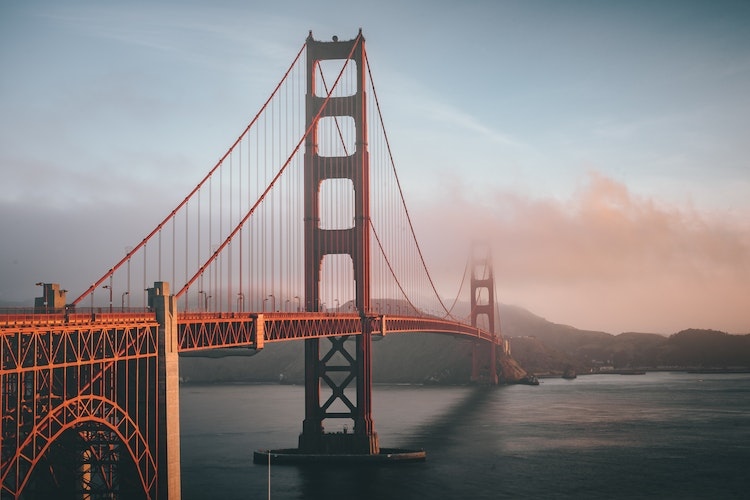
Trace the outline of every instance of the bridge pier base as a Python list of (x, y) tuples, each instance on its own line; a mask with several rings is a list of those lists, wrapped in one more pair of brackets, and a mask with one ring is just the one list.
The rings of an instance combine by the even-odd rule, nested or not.
[(378, 454), (380, 450), (377, 433), (369, 435), (362, 435), (344, 432), (337, 433), (323, 433), (316, 435), (307, 435), (303, 433), (299, 435), (299, 452), (306, 454), (365, 454), (369, 455), (374, 454)]

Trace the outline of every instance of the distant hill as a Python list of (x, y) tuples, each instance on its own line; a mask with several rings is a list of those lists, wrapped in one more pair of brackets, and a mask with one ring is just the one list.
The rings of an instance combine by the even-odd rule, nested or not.
[[(526, 370), (537, 375), (559, 375), (571, 368), (580, 373), (602, 370), (670, 368), (718, 369), (734, 367), (750, 368), (750, 335), (735, 335), (709, 330), (686, 330), (668, 337), (656, 334), (631, 332), (614, 335), (604, 332), (583, 330), (550, 322), (520, 307), (501, 305), (500, 314), (503, 335), (510, 340), (512, 357)], [(373, 379), (375, 383), (467, 383), (471, 372), (471, 341), (452, 336), (432, 334), (394, 334), (373, 342)], [(181, 357), (181, 375), (186, 380), (199, 382), (242, 381), (300, 383), (304, 380), (304, 342), (271, 343), (257, 354), (250, 350), (208, 351), (208, 356), (233, 355), (217, 359), (188, 356)]]
[(552, 323), (521, 308), (510, 306), (501, 306), (500, 311), (504, 335), (510, 339), (512, 355), (524, 368), (536, 374), (559, 374), (571, 366), (580, 373), (605, 369), (653, 369), (676, 368), (699, 369), (750, 368), (750, 335), (734, 335), (712, 330), (687, 329), (668, 337), (651, 333), (628, 332), (615, 335), (603, 332), (579, 330), (570, 326)]

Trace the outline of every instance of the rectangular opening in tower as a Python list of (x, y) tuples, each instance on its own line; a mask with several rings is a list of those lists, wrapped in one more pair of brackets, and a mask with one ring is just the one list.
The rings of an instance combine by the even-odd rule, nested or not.
[[(357, 65), (355, 61), (350, 59), (329, 59), (318, 61), (314, 71), (314, 92), (317, 97), (326, 97), (332, 88), (331, 97), (345, 97), (357, 94)], [(341, 72), (341, 77), (336, 85), (334, 86)]]
[(347, 254), (330, 254), (324, 256), (321, 267), (320, 296), (321, 303), (319, 309), (323, 312), (356, 312), (355, 295), (355, 286), (353, 265), (351, 257)]
[(487, 331), (490, 329), (489, 319), (489, 315), (487, 314), (478, 314), (476, 320), (476, 327)]
[(317, 125), (317, 152), (320, 157), (345, 157), (353, 155), (356, 151), (356, 125), (353, 117), (344, 114), (335, 116), (327, 116), (319, 119)]
[(320, 222), (320, 228), (326, 230), (342, 230), (354, 227), (354, 222), (355, 212), (354, 207), (355, 195), (353, 183), (350, 179), (333, 178), (324, 180), (321, 184), (319, 192)]
[(485, 287), (478, 287), (475, 291), (475, 301), (476, 305), (480, 306), (484, 306), (489, 305), (489, 290)]
[(472, 270), (472, 275), (474, 279), (489, 279), (489, 267), (483, 262), (479, 263), (475, 263)]

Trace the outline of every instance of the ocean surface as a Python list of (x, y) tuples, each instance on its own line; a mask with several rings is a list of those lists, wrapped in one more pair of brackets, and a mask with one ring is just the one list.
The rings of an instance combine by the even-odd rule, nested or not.
[[(502, 386), (494, 388), (411, 386), (374, 386), (374, 420), (382, 447), (425, 448), (428, 459), (422, 463), (373, 467), (341, 466), (272, 466), (270, 470), (270, 497), (276, 499), (538, 499), (557, 498), (750, 499), (750, 374), (694, 374), (661, 372), (642, 375), (587, 375), (573, 380), (543, 379), (540, 386)], [(269, 497), (269, 468), (251, 463), (255, 449), (295, 447), (304, 416), (303, 386), (233, 384), (229, 385), (182, 385), (181, 392), (182, 499), (260, 499)]]

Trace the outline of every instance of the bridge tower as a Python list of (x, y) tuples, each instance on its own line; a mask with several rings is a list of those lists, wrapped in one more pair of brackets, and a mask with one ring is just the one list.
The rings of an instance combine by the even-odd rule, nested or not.
[[(366, 98), (365, 94), (366, 74), (365, 44), (361, 31), (354, 40), (324, 42), (314, 40), (311, 32), (307, 40), (307, 67), (306, 124), (313, 129), (305, 141), (304, 181), (305, 310), (312, 313), (321, 309), (320, 291), (323, 260), (326, 255), (348, 255), (351, 259), (355, 284), (355, 306), (362, 320), (363, 334), (354, 337), (354, 352), (349, 352), (345, 343), (348, 337), (334, 337), (323, 339), (309, 339), (305, 341), (305, 416), (302, 433), (299, 438), (299, 450), (308, 453), (378, 454), (379, 446), (371, 415), (371, 341), (370, 322), (366, 320), (370, 307), (370, 240), (369, 159), (367, 144)], [(320, 193), (322, 182), (334, 179), (345, 179), (351, 182), (354, 199), (353, 227), (332, 229), (321, 227)], [(318, 142), (320, 121), (326, 118), (340, 123), (353, 121), (355, 132), (355, 149), (338, 156), (321, 155)], [(322, 61), (335, 61), (355, 65), (356, 87), (350, 94), (327, 97), (326, 87), (334, 83), (317, 80)], [(353, 423), (353, 432), (325, 433), (323, 423), (325, 419), (350, 419)], [(352, 401), (344, 392), (354, 381), (356, 390), (356, 401)], [(330, 390), (330, 397), (321, 403), (321, 385)]]
[[(471, 324), (475, 327), (481, 326), (495, 335), (495, 313), (496, 309), (494, 293), (494, 274), (492, 264), (491, 246), (486, 242), (475, 242), (472, 247), (471, 256)], [(487, 383), (493, 385), (498, 385), (498, 378), (496, 364), (496, 344), (484, 342), (475, 342), (473, 348), (471, 381), (477, 383)], [(479, 325), (480, 318), (486, 323)]]

